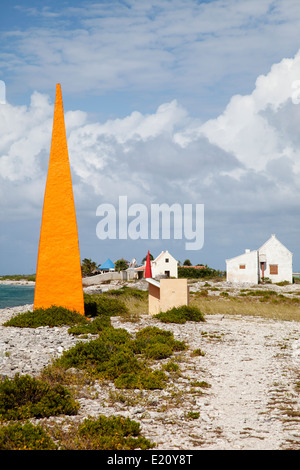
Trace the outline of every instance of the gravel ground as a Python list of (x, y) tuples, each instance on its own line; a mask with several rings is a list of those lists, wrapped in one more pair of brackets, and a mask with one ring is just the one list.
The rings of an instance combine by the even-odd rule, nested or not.
[[(263, 321), (256, 318), (236, 317), (226, 318), (216, 315), (206, 317), (205, 324), (189, 323), (182, 325), (163, 326), (173, 332), (176, 338), (187, 342), (190, 350), (182, 355), (180, 364), (183, 375), (181, 381), (174, 381), (174, 389), (183, 396), (171, 399), (169, 394), (165, 399), (169, 405), (163, 412), (151, 411), (142, 421), (146, 434), (159, 444), (159, 449), (259, 450), (275, 450), (291, 448), (300, 449), (300, 393), (296, 386), (300, 379), (300, 346), (299, 342), (300, 324), (292, 322)], [(206, 381), (212, 386), (206, 390), (192, 386), (193, 381)], [(190, 352), (199, 347), (206, 355), (192, 358)], [(199, 419), (188, 419), (188, 412), (199, 412)], [(195, 390), (202, 390), (203, 394), (197, 394)], [(144, 327), (149, 322), (145, 319)]]
[[(165, 325), (145, 315), (136, 323), (124, 323), (118, 318), (111, 318), (115, 328), (125, 328), (133, 334), (148, 325), (156, 326), (172, 331), (176, 339), (185, 341), (190, 349), (176, 354), (173, 360), (179, 363), (181, 374), (170, 373), (168, 387), (162, 391), (125, 391), (116, 389), (113, 384), (96, 383), (91, 387), (83, 388), (78, 399), (81, 407), (78, 415), (66, 420), (77, 421), (89, 416), (96, 417), (100, 414), (126, 416), (140, 422), (143, 435), (157, 444), (156, 449), (177, 450), (267, 450), (300, 449), (300, 322), (285, 322), (238, 316), (208, 315), (204, 323), (187, 323), (183, 325), (169, 324)], [(80, 340), (67, 334), (67, 328), (44, 328), (31, 329), (4, 327), (2, 323), (19, 311), (26, 311), (33, 306), (25, 306), (16, 308), (0, 310), (0, 376), (13, 377), (16, 373), (37, 375), (46, 364)], [(64, 424), (65, 416), (43, 421)], [(199, 356), (191, 355), (192, 351), (199, 348), (206, 354)], [(203, 389), (206, 382), (209, 386)]]

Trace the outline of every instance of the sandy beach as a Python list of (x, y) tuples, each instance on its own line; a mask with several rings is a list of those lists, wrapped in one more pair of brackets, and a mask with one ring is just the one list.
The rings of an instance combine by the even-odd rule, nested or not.
[(29, 281), (25, 279), (23, 280), (4, 280), (0, 279), (0, 284), (7, 285), (35, 285), (35, 282), (33, 281)]

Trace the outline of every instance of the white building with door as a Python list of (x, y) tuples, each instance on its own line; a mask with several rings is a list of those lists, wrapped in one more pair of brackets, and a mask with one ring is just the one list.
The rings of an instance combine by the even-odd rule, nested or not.
[[(151, 261), (151, 265), (152, 275), (153, 278), (167, 277), (172, 278), (178, 278), (178, 261), (167, 251), (162, 251), (155, 259)], [(144, 277), (145, 265), (138, 268), (135, 268), (135, 270), (138, 274), (140, 278)]]
[(177, 278), (178, 276), (178, 261), (167, 251), (162, 251), (151, 263), (152, 275), (155, 279), (155, 277), (163, 276)]
[(292, 283), (293, 279), (292, 259), (293, 255), (274, 235), (257, 250), (252, 250), (246, 249), (244, 254), (226, 260), (226, 278), (228, 282), (244, 282), (257, 284), (266, 277), (274, 283), (285, 281)]

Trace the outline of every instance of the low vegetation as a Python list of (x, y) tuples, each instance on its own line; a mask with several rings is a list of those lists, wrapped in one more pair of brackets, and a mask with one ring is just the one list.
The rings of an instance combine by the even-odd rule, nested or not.
[(8, 275), (0, 276), (0, 280), (20, 281), (22, 280), (31, 281), (35, 282), (36, 276), (35, 274), (26, 275), (24, 274), (22, 275)]
[[(6, 322), (4, 326), (33, 328), (44, 326), (54, 327), (67, 326), (69, 334), (80, 336), (84, 339), (68, 350), (42, 370), (39, 378), (17, 375), (12, 379), (0, 379), (0, 450), (35, 450), (58, 449), (81, 450), (124, 450), (153, 448), (154, 444), (140, 434), (140, 424), (127, 418), (113, 416), (109, 417), (100, 416), (70, 423), (66, 426), (47, 426), (47, 420), (41, 425), (35, 425), (29, 420), (59, 416), (69, 416), (78, 414), (79, 405), (75, 395), (81, 387), (89, 388), (96, 379), (104, 384), (113, 383), (118, 390), (115, 394), (132, 394), (136, 397), (148, 390), (162, 390), (169, 384), (173, 388), (175, 377), (183, 376), (179, 366), (181, 352), (187, 349), (186, 344), (175, 339), (172, 332), (151, 326), (143, 328), (133, 335), (123, 328), (114, 329), (111, 318), (117, 316), (127, 321), (138, 320), (140, 314), (148, 313), (148, 292), (130, 287), (124, 287), (99, 294), (85, 294), (85, 316), (54, 305), (49, 309), (41, 309), (17, 315)], [(300, 297), (283, 295), (272, 289), (244, 289), (234, 293), (229, 290), (222, 293), (222, 289), (206, 282), (204, 289), (196, 293), (190, 292), (190, 305), (172, 309), (154, 316), (163, 323), (205, 322), (205, 316), (211, 314), (254, 315), (283, 320), (290, 319), (299, 321)], [(204, 393), (210, 386), (206, 381), (191, 381), (192, 393)], [(184, 392), (174, 390), (173, 405), (182, 401)], [(191, 356), (200, 360), (205, 354), (200, 348), (190, 352)], [(184, 419), (198, 419), (199, 411), (191, 409)]]
[(128, 313), (126, 313), (121, 317), (126, 321), (138, 321), (140, 314), (148, 314), (148, 290), (144, 291), (145, 290), (138, 289), (131, 287), (124, 286), (123, 288), (110, 290), (102, 294), (107, 297), (121, 300), (126, 307)]
[(293, 290), (293, 295), (289, 295), (288, 291), (283, 294), (273, 289), (265, 289), (261, 288), (255, 289), (242, 289), (235, 291), (225, 291), (221, 292), (218, 288), (218, 294), (215, 294), (216, 288), (208, 285), (204, 287), (206, 288), (199, 291), (190, 293), (190, 305), (198, 307), (204, 316), (213, 314), (232, 315), (255, 316), (270, 319), (286, 321), (299, 321), (300, 317), (300, 299), (299, 292)]
[(106, 315), (103, 315), (98, 317), (98, 316), (91, 321), (83, 322), (81, 322), (72, 326), (68, 329), (69, 334), (71, 334), (75, 336), (80, 336), (82, 337), (89, 334), (96, 335), (103, 331), (103, 330), (111, 325), (111, 323), (110, 316)]
[(148, 290), (144, 290), (133, 288), (126, 286), (121, 287), (123, 288), (118, 289), (114, 289), (110, 290), (105, 293), (106, 296), (113, 296), (126, 298), (127, 297), (131, 297), (142, 300), (147, 300), (148, 298)]
[(175, 340), (172, 333), (166, 332), (157, 328), (146, 328), (138, 332), (135, 339), (124, 329), (119, 328), (115, 329), (108, 324), (101, 331), (97, 339), (86, 342), (80, 342), (72, 348), (62, 354), (60, 358), (56, 359), (53, 363), (52, 368), (62, 368), (66, 370), (71, 368), (75, 368), (83, 370), (91, 376), (95, 378), (113, 381), (117, 388), (138, 389), (160, 389), (164, 388), (167, 378), (162, 370), (152, 370), (147, 363), (148, 360), (160, 360), (171, 356), (173, 352), (185, 349), (185, 344)]
[(51, 327), (80, 324), (83, 323), (87, 323), (88, 320), (82, 315), (78, 312), (69, 310), (63, 307), (57, 306), (53, 306), (45, 309), (41, 308), (31, 311), (25, 312), (17, 315), (13, 317), (4, 324), (4, 326), (9, 326), (23, 328), (36, 328), (42, 326), (49, 326)]
[(204, 266), (200, 268), (190, 267), (185, 267), (179, 266), (178, 269), (178, 277), (180, 278), (197, 279), (225, 279), (225, 273), (224, 271), (216, 270), (207, 266)]
[(8, 424), (0, 428), (0, 450), (57, 450), (57, 446), (49, 435), (42, 426), (31, 424), (33, 423), (28, 422), (24, 424), (17, 422), (18, 423)]
[(79, 326), (77, 325), (86, 326), (89, 324), (89, 318), (97, 316), (98, 317), (102, 317), (104, 322), (112, 316), (128, 314), (128, 310), (124, 303), (120, 300), (115, 298), (107, 298), (106, 296), (96, 295), (88, 295), (84, 294), (84, 301), (85, 315), (82, 315), (78, 312), (67, 309), (63, 307), (54, 305), (46, 309), (41, 308), (19, 314), (13, 317), (4, 324), (4, 326), (10, 326), (22, 328), (36, 328), (42, 326), (56, 327), (63, 326)]
[(84, 299), (85, 315), (88, 317), (101, 316), (99, 315), (110, 316), (114, 316), (127, 314), (128, 310), (126, 306), (123, 301), (118, 298), (110, 298), (105, 294), (84, 294)]
[(183, 306), (179, 307), (175, 307), (164, 312), (155, 315), (155, 319), (156, 318), (165, 323), (176, 323), (183, 324), (189, 321), (200, 322), (204, 322), (205, 319), (199, 308), (195, 306)]
[(146, 327), (137, 333), (134, 341), (133, 342), (133, 348), (136, 354), (144, 354), (146, 358), (155, 359), (161, 359), (166, 358), (171, 356), (174, 351), (181, 351), (187, 348), (186, 347), (185, 343), (174, 339), (172, 332), (162, 330), (156, 327)]
[(154, 447), (155, 444), (141, 435), (139, 423), (128, 418), (112, 416), (110, 417), (100, 416), (96, 419), (85, 419), (83, 423), (79, 425), (76, 431), (75, 438), (70, 435), (70, 440), (65, 442), (65, 448), (69, 450), (129, 450), (138, 449), (145, 450)]
[(73, 399), (70, 393), (66, 388), (59, 384), (52, 386), (46, 382), (33, 378), (28, 375), (21, 376), (17, 373), (13, 379), (7, 378), (0, 383), (0, 420), (18, 420), (32, 418), (30, 417), (40, 418), (61, 415), (59, 414), (70, 415), (77, 414), (79, 406)]
[(112, 315), (115, 310), (115, 315), (119, 315), (126, 321), (133, 321), (138, 320), (139, 315), (148, 313), (148, 291), (145, 291), (125, 286), (121, 288), (109, 290), (101, 294), (85, 294), (86, 314), (93, 316), (96, 310), (98, 315), (102, 313)]
[(112, 416), (108, 417), (101, 415), (97, 418), (87, 418), (81, 423), (70, 426), (67, 431), (53, 428), (46, 429), (40, 425), (35, 425), (29, 422), (21, 423), (20, 422), (7, 424), (1, 427), (0, 432), (0, 450), (90, 450), (130, 450), (139, 449), (143, 450), (150, 449), (156, 445), (149, 440), (141, 435), (140, 424), (137, 422), (128, 418)]
[[(90, 314), (89, 318), (55, 305), (48, 309), (40, 309), (18, 315), (7, 322), (6, 326), (28, 327), (69, 325), (69, 334), (78, 335), (92, 334), (97, 337), (88, 341), (82, 341), (64, 353), (42, 370), (39, 379), (27, 375), (21, 376), (17, 374), (13, 379), (7, 379), (0, 381), (0, 419), (4, 424), (0, 436), (0, 449), (86, 449), (143, 449), (150, 448), (154, 445), (140, 434), (139, 424), (128, 419), (122, 418), (100, 416), (97, 420), (89, 419), (78, 425), (74, 425), (71, 434), (62, 430), (48, 433), (47, 428), (34, 425), (25, 421), (31, 418), (43, 418), (52, 416), (77, 414), (79, 406), (65, 384), (69, 384), (75, 392), (77, 386), (90, 383), (95, 379), (113, 382), (118, 389), (144, 389), (148, 390), (163, 389), (168, 380), (164, 367), (152, 369), (151, 364), (171, 356), (175, 352), (185, 350), (185, 343), (175, 340), (172, 333), (155, 328), (145, 328), (134, 336), (130, 335), (125, 329), (111, 327), (111, 317), (118, 314), (126, 315), (127, 311), (121, 298), (136, 298), (140, 301), (146, 296), (133, 291), (129, 293), (124, 291), (120, 294), (111, 293), (106, 296), (85, 296), (86, 313)], [(82, 371), (84, 375), (69, 373), (72, 371)], [(23, 423), (13, 423), (19, 420)]]

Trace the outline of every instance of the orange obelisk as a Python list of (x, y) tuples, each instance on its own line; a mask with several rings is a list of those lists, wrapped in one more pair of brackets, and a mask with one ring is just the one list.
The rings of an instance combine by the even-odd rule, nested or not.
[(84, 304), (78, 234), (71, 175), (68, 152), (64, 118), (63, 104), (60, 84), (57, 84), (49, 165), (44, 198), (37, 264), (34, 303), (34, 309), (41, 308), (47, 308), (53, 305), (64, 307), (84, 314)]

